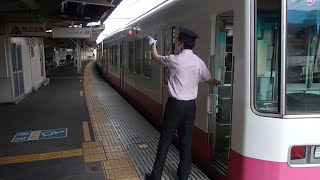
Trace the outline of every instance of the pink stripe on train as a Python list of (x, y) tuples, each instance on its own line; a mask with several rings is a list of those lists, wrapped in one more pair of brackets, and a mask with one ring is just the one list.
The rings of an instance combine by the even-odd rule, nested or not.
[(234, 151), (231, 151), (230, 161), (229, 168), (228, 180), (320, 180), (320, 167), (300, 168), (293, 168), (288, 166), (288, 163), (283, 163), (267, 161), (255, 159), (243, 156)]

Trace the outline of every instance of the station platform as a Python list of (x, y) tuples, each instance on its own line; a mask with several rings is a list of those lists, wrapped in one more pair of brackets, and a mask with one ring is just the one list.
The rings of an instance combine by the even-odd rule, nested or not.
[[(49, 75), (50, 83), (46, 86), (39, 88), (37, 92), (33, 92), (17, 104), (0, 104), (0, 115), (2, 122), (0, 129), (0, 180), (18, 180), (22, 179), (45, 180), (102, 180), (106, 179), (133, 180), (143, 180), (145, 173), (150, 172), (156, 155), (157, 145), (161, 133), (155, 128), (119, 94), (100, 77), (93, 61), (87, 67), (83, 74), (78, 74), (73, 66), (60, 67), (52, 70)], [(163, 174), (162, 180), (177, 180), (176, 170), (179, 162), (179, 151), (171, 144)], [(189, 180), (205, 180), (209, 179), (193, 164)]]
[[(88, 65), (84, 75), (85, 98), (86, 98), (95, 138), (97, 143), (101, 143), (106, 153), (107, 160), (103, 161), (104, 167), (106, 170), (107, 179), (116, 179), (127, 178), (131, 179), (135, 177), (138, 179), (144, 179), (145, 173), (150, 172), (152, 168), (156, 154), (157, 146), (160, 136), (160, 132), (156, 129), (141, 115), (116, 91), (103, 80), (98, 73), (93, 62)], [(179, 162), (179, 151), (175, 146), (171, 145), (168, 154), (162, 178), (164, 180), (174, 180), (178, 179), (176, 172)], [(193, 165), (189, 180), (202, 180), (209, 179), (197, 167)], [(129, 160), (129, 164), (124, 163), (122, 167), (122, 160), (118, 160), (117, 158), (123, 159), (123, 163)]]
[(100, 180), (105, 180), (105, 174), (101, 162), (85, 162), (84, 154), (87, 150), (85, 140), (85, 136), (84, 129), (90, 132), (91, 130), (85, 127), (90, 123), (90, 119), (85, 99), (83, 95), (83, 75), (76, 73), (76, 68), (72, 66), (58, 67), (52, 71), (52, 75), (47, 76), (50, 80), (48, 85), (41, 87), (37, 91), (30, 94), (23, 99), (17, 104), (0, 104), (0, 117), (1, 121), (0, 132), (0, 180), (72, 180), (70, 179), (85, 180), (91, 179)]

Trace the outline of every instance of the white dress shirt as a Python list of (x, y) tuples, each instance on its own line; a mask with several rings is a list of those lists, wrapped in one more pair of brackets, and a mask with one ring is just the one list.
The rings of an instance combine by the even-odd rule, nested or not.
[(197, 98), (198, 90), (198, 86), (199, 82), (203, 82), (210, 79), (211, 75), (205, 63), (198, 56), (194, 54), (192, 50), (184, 49), (179, 55), (160, 56), (160, 61), (164, 67), (168, 67), (169, 71), (168, 85), (170, 96), (176, 99), (181, 100), (192, 100)]

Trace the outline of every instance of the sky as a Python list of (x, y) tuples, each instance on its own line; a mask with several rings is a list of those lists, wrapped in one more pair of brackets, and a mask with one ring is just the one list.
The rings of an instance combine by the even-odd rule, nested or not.
[(96, 41), (98, 43), (99, 43), (106, 37), (110, 35), (114, 32), (124, 27), (129, 23), (135, 19), (149, 11), (160, 4), (168, 0), (122, 0), (122, 1), (112, 13), (106, 20), (103, 24), (105, 25), (105, 29), (104, 30), (98, 37)]

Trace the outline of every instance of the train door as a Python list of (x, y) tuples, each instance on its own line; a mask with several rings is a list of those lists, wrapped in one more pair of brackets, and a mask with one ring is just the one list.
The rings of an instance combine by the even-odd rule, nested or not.
[[(174, 25), (173, 27), (167, 28), (163, 30), (162, 39), (162, 46), (163, 46), (162, 50), (163, 50), (162, 54), (165, 55), (170, 55), (175, 53), (175, 45), (176, 29)], [(165, 105), (169, 96), (168, 87), (168, 77), (170, 72), (169, 72), (168, 68), (164, 67), (163, 69), (162, 76), (162, 108), (164, 112), (165, 106)]]
[(23, 95), (25, 91), (24, 86), (23, 66), (22, 63), (21, 45), (19, 44), (12, 43), (11, 46), (11, 57), (12, 61), (13, 79), (14, 96), (15, 100), (16, 100)]
[(106, 46), (102, 41), (102, 45), (101, 50), (102, 54), (100, 58), (99, 59), (99, 60), (101, 64), (102, 71), (103, 77), (105, 72), (104, 68), (105, 70), (106, 58), (107, 50), (105, 46)]
[(103, 57), (104, 61), (103, 62), (103, 73), (106, 78), (108, 74), (109, 63), (110, 51), (110, 47), (105, 43), (103, 48), (105, 49), (105, 53)]
[(120, 62), (120, 86), (122, 91), (124, 91), (124, 71), (125, 73), (124, 66), (125, 62), (124, 61), (124, 51), (123, 47), (124, 49), (123, 45), (124, 43), (122, 42), (124, 41), (120, 42), (120, 53), (119, 51), (120, 55), (119, 54)]
[(215, 54), (213, 60), (213, 72), (214, 76), (222, 80), (222, 84), (219, 86), (214, 88), (213, 93), (213, 101), (214, 113), (212, 113), (212, 117), (211, 121), (213, 121), (211, 128), (213, 133), (211, 138), (213, 141), (212, 145), (213, 147), (213, 151), (212, 158), (214, 162), (221, 171), (227, 173), (228, 164), (231, 145), (231, 138), (232, 116), (233, 92), (233, 80), (234, 60), (232, 51), (233, 49), (233, 11), (228, 11), (217, 16), (216, 22), (215, 33)]

